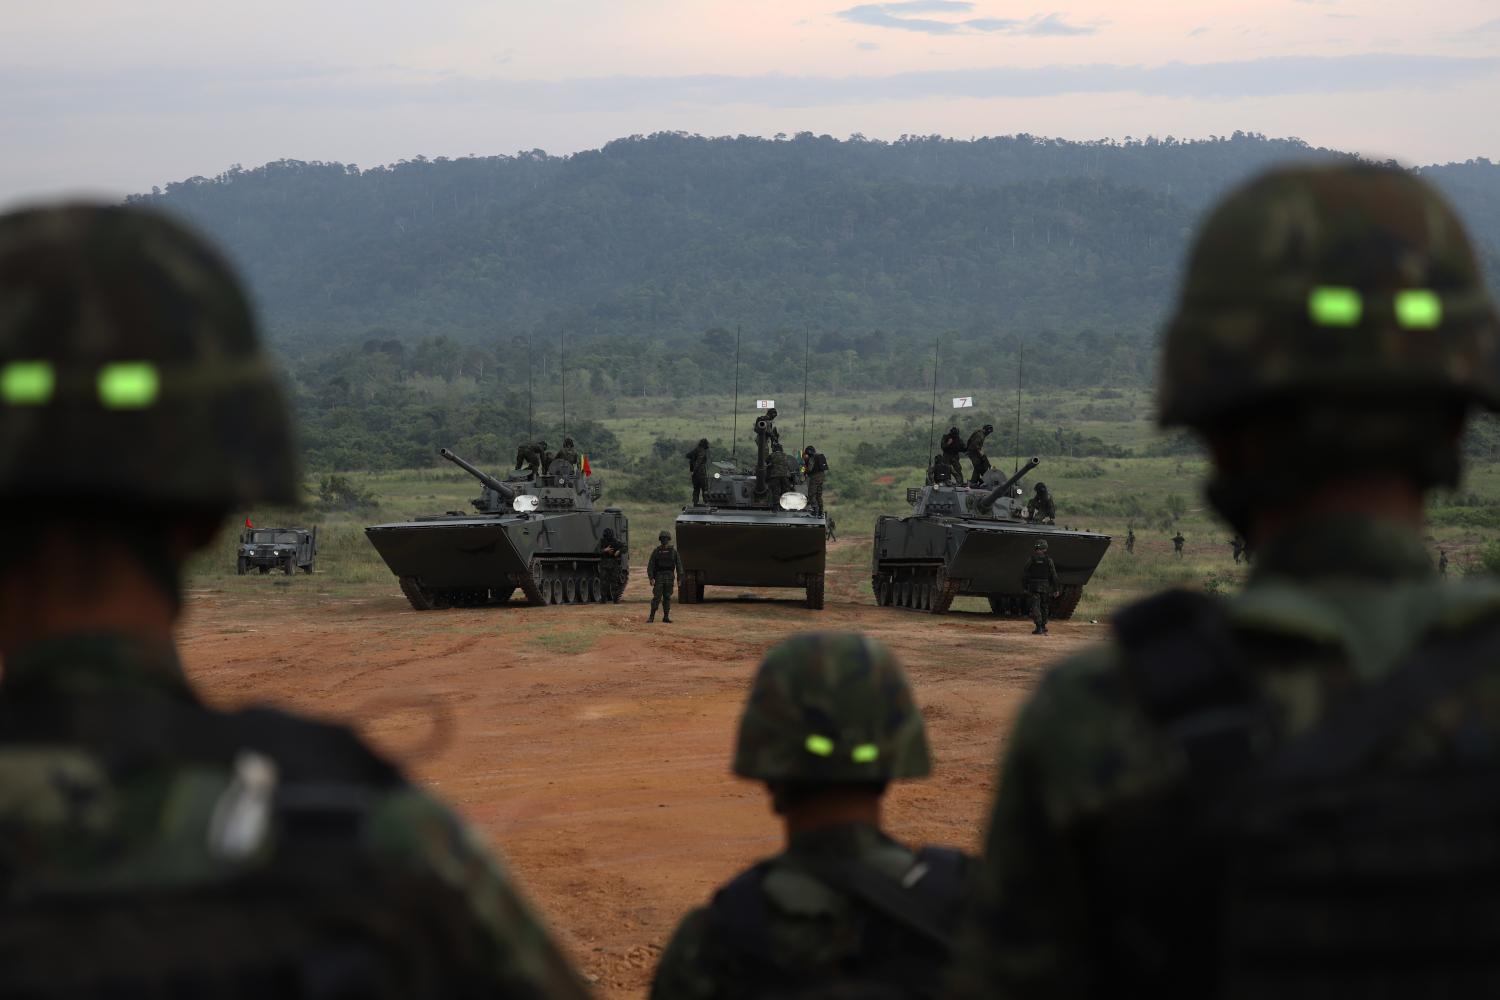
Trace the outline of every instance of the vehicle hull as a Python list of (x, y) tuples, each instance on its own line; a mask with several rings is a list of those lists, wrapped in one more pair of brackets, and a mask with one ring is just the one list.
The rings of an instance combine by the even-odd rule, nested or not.
[(676, 540), (685, 575), (684, 600), (697, 600), (705, 586), (807, 589), (809, 606), (821, 607), (827, 545), (825, 517), (811, 513), (745, 509), (688, 508), (675, 520)]

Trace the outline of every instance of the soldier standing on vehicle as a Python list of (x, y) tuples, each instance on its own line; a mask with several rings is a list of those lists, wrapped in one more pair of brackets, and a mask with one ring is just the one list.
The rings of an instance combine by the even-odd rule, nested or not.
[(573, 438), (567, 435), (563, 441), (563, 445), (552, 458), (552, 462), (547, 463), (549, 468), (553, 462), (562, 461), (568, 463), (570, 474), (579, 464), (580, 457)]
[(1044, 483), (1038, 482), (1035, 487), (1034, 495), (1028, 499), (1026, 506), (1028, 519), (1034, 522), (1054, 523), (1055, 517), (1055, 503), (1048, 489)]
[(1179, 530), (1171, 540), (1173, 544), (1175, 556), (1179, 559), (1183, 558), (1185, 539)]
[(952, 474), (953, 481), (958, 484), (963, 484), (963, 474), (961, 458), (965, 448), (965, 443), (958, 426), (951, 426), (942, 438), (940, 444), (940, 449)]
[(514, 469), (519, 470), (524, 467), (529, 469), (534, 478), (540, 474), (542, 469), (551, 463), (543, 460), (550, 459), (550, 454), (547, 450), (547, 444), (543, 439), (532, 442), (525, 442), (518, 446)]
[(1500, 977), (1500, 890), (1492, 844), (1500, 810), (1500, 585), (1487, 581), (1450, 589), (1435, 576), (1423, 539), (1427, 497), (1459, 481), (1464, 426), (1472, 408), (1500, 409), (1500, 324), (1460, 221), (1440, 195), (1415, 175), (1393, 168), (1345, 164), (1271, 171), (1228, 196), (1200, 229), (1165, 345), (1159, 396), (1161, 425), (1196, 430), (1213, 459), (1208, 499), (1256, 550), (1246, 588), (1230, 600), (1177, 589), (1136, 604), (1114, 616), (1114, 641), (1076, 656), (1048, 674), (1012, 729), (988, 838), (986, 866), (954, 996), (1335, 996), (1386, 991), (1409, 997), (1484, 994)]
[(1127, 554), (1133, 554), (1135, 545), (1135, 535), (1132, 527), (1128, 527), (1127, 536), (1125, 542), (1125, 547)]
[(938, 485), (946, 485), (955, 483), (955, 478), (946, 456), (940, 453), (933, 458), (932, 464), (929, 470), (928, 479), (931, 484)]
[(940, 997), (970, 860), (959, 851), (932, 847), (912, 851), (880, 829), (880, 805), (888, 782), (928, 776), (930, 761), (923, 723), (900, 665), (886, 647), (863, 635), (827, 633), (797, 635), (773, 648), (759, 667), (742, 717), (733, 766), (735, 775), (764, 783), (786, 832), (783, 852), (750, 868), (717, 891), (709, 905), (686, 915), (664, 951), (651, 990), (652, 1000), (761, 996)]
[(690, 471), (692, 491), (692, 506), (698, 506), (704, 502), (710, 483), (709, 465), (710, 455), (710, 447), (707, 438), (701, 438), (695, 447), (685, 455)]
[(229, 515), (254, 503), (295, 504), (301, 494), (289, 416), (241, 287), (217, 252), (175, 221), (137, 208), (72, 205), (0, 216), (0, 517), (12, 530), (0, 559), (0, 860), (5, 892), (0, 930), (0, 996), (585, 996), (585, 990), (473, 832), (345, 728), (265, 709), (221, 711), (202, 702), (183, 669), (174, 641), (188, 559), (209, 547)]
[(772, 445), (767, 462), (766, 475), (771, 503), (774, 508), (781, 496), (792, 491), (793, 466), (781, 445), (777, 443)]
[(605, 527), (602, 532), (599, 547), (600, 558), (599, 573), (605, 601), (612, 603), (619, 603), (624, 585), (626, 560), (629, 556), (625, 543), (616, 537), (612, 528)]
[(680, 556), (672, 545), (670, 533), (664, 530), (659, 533), (659, 546), (653, 550), (648, 560), (647, 573), (653, 584), (653, 593), (648, 622), (654, 622), (658, 606), (662, 607), (663, 623), (671, 623), (670, 614), (671, 598), (675, 583), (680, 583), (683, 575)]
[(824, 484), (829, 468), (826, 456), (816, 450), (814, 446), (808, 444), (803, 453), (803, 469), (806, 478), (809, 508), (821, 517), (824, 513), (823, 502)]
[(1031, 615), (1035, 625), (1033, 634), (1047, 634), (1051, 601), (1061, 594), (1061, 585), (1055, 565), (1048, 554), (1047, 541), (1039, 539), (1035, 542), (1033, 554), (1023, 568), (1022, 577), (1022, 589), (1029, 595)]
[(984, 451), (985, 440), (995, 430), (991, 424), (985, 424), (982, 428), (973, 432), (968, 439), (966, 449), (972, 468), (970, 484), (975, 486), (982, 485), (985, 473), (991, 468), (990, 463)]

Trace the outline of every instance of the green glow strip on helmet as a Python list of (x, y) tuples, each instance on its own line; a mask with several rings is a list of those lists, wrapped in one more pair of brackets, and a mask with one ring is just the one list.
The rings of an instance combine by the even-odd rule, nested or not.
[(877, 760), (879, 756), (879, 749), (877, 745), (873, 744), (862, 744), (853, 748), (851, 755), (852, 760), (856, 763), (871, 763)]
[(56, 375), (53, 365), (47, 361), (15, 361), (7, 364), (0, 371), (0, 401), (13, 406), (37, 406), (47, 404), (52, 398), (56, 383)]
[(1443, 304), (1441, 299), (1435, 292), (1425, 289), (1409, 289), (1397, 292), (1394, 302), (1395, 312), (1398, 324), (1405, 329), (1418, 330), (1431, 330), (1440, 326), (1443, 318)]
[(1332, 327), (1353, 327), (1359, 325), (1363, 310), (1363, 300), (1359, 291), (1353, 288), (1336, 286), (1319, 286), (1310, 291), (1308, 299), (1308, 313), (1313, 322), (1321, 326)]
[(809, 753), (822, 757), (828, 757), (832, 755), (834, 748), (834, 741), (828, 737), (817, 734), (812, 734), (807, 737), (804, 744)]
[(152, 406), (160, 394), (160, 378), (156, 366), (148, 362), (120, 362), (107, 365), (100, 370), (97, 383), (100, 401), (107, 407), (113, 409), (139, 409)]

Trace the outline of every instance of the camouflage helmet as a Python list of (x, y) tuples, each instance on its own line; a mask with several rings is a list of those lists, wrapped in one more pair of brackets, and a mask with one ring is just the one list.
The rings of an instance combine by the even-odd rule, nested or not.
[(262, 353), (247, 298), (226, 263), (202, 238), (163, 216), (141, 208), (80, 205), (27, 209), (0, 217), (0, 495), (10, 500), (109, 499), (149, 508), (226, 510), (251, 501), (296, 502), (299, 492), (288, 412), (269, 359)]
[(871, 638), (856, 633), (811, 633), (791, 637), (771, 649), (759, 667), (741, 720), (733, 765), (735, 775), (771, 782), (847, 783), (923, 777), (930, 773), (930, 759), (923, 721), (902, 668), (888, 649)]
[(1044, 539), (1038, 539), (1034, 544), (1033, 549), (1039, 551), (1048, 551), (1048, 542)]
[(1500, 405), (1500, 322), (1485, 290), (1469, 240), (1455, 212), (1431, 186), (1408, 172), (1388, 167), (1329, 165), (1270, 171), (1224, 199), (1198, 233), (1175, 315), (1168, 327), (1160, 381), (1159, 422), (1203, 428), (1249, 406), (1293, 398), (1446, 398)]
[(660, 541), (665, 542), (670, 541), (671, 535), (667, 530), (661, 530), (658, 537)]

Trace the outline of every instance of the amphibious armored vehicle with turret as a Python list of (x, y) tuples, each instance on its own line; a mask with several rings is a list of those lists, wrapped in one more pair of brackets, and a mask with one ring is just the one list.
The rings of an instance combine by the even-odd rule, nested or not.
[(707, 586), (804, 589), (807, 607), (816, 610), (824, 607), (824, 575), (826, 560), (826, 517), (810, 509), (806, 492), (795, 490), (776, 496), (766, 472), (770, 450), (778, 441), (774, 409), (756, 419), (754, 430), (758, 447), (754, 471), (743, 470), (735, 462), (719, 462), (701, 505), (684, 507), (675, 524), (677, 547), (684, 570), (678, 598), (683, 604), (702, 601)]
[(879, 516), (874, 532), (872, 586), (878, 604), (941, 614), (948, 611), (954, 598), (961, 595), (986, 596), (993, 614), (1004, 617), (1027, 617), (1030, 600), (1022, 589), (1022, 570), (1037, 540), (1045, 539), (1061, 580), (1061, 595), (1052, 605), (1052, 618), (1065, 619), (1072, 615), (1087, 583), (1109, 547), (1110, 536), (1026, 519), (1017, 483), (1040, 463), (1034, 457), (1014, 475), (1003, 480), (996, 470), (989, 471), (981, 488), (946, 482), (932, 482), (908, 490), (907, 499), (913, 506), (909, 516)]
[(595, 510), (601, 487), (566, 461), (556, 461), (539, 477), (528, 469), (513, 472), (503, 481), (485, 473), (445, 448), (439, 453), (477, 479), (484, 486), (481, 495), (470, 502), (477, 513), (452, 512), (366, 528), (368, 538), (400, 582), (401, 589), (415, 610), (429, 610), (506, 603), (518, 589), (532, 605), (603, 602), (604, 592), (599, 571), (599, 544), (606, 528), (622, 543), (628, 544), (628, 520), (618, 507)]

